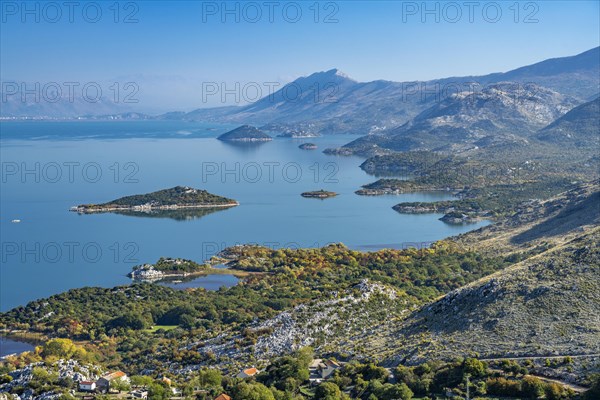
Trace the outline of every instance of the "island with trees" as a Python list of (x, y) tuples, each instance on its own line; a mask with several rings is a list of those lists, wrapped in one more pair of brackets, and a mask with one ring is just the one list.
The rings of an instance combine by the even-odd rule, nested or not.
[(83, 204), (71, 208), (71, 210), (83, 214), (103, 212), (121, 212), (125, 211), (142, 212), (149, 212), (155, 210), (169, 210), (203, 208), (224, 208), (233, 207), (239, 205), (237, 201), (210, 193), (204, 190), (196, 189), (186, 186), (177, 186), (172, 188), (145, 194), (128, 196), (104, 203), (98, 204)]
[(304, 143), (299, 146), (299, 149), (306, 150), (315, 150), (319, 147), (316, 144), (312, 143)]
[(222, 141), (241, 142), (258, 142), (271, 141), (273, 138), (261, 130), (253, 126), (247, 125), (243, 125), (239, 127), (220, 135), (217, 139)]
[(324, 191), (326, 190), (320, 189), (322, 190), (305, 192), (301, 193), (301, 196), (307, 198), (313, 198), (324, 199), (334, 197), (338, 195), (337, 193), (329, 191)]

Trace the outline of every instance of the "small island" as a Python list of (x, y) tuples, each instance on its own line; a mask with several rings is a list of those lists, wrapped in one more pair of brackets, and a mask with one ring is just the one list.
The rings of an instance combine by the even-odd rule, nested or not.
[(243, 125), (223, 134), (216, 139), (223, 141), (240, 142), (260, 142), (271, 141), (272, 137), (268, 135), (261, 130), (253, 126), (247, 125)]
[(170, 189), (166, 189), (146, 194), (127, 196), (109, 202), (98, 204), (84, 204), (73, 207), (69, 210), (76, 212), (86, 214), (90, 213), (130, 211), (135, 212), (148, 212), (156, 210), (171, 210), (201, 208), (225, 208), (240, 205), (237, 201), (212, 194), (204, 190), (196, 189), (186, 186), (177, 186)]
[(319, 147), (316, 144), (312, 143), (304, 143), (299, 146), (299, 149), (306, 150), (315, 150)]
[(322, 189), (318, 191), (314, 191), (306, 192), (302, 193), (301, 196), (307, 198), (313, 198), (324, 199), (334, 197), (338, 195), (337, 193), (328, 191)]

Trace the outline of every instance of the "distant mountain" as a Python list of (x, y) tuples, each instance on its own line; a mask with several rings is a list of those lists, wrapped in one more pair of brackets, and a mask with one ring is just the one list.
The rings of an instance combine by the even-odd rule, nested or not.
[(598, 89), (600, 70), (600, 46), (571, 57), (554, 58), (512, 70), (505, 73), (493, 74), (482, 77), (485, 82), (513, 81), (524, 83), (534, 83), (551, 89), (560, 93), (586, 100), (598, 93)]
[(108, 119), (116, 119), (107, 117), (124, 114), (131, 111), (131, 105), (126, 106), (122, 104), (113, 102), (104, 98), (101, 98), (97, 100), (74, 96), (71, 100), (66, 93), (52, 93), (46, 94), (40, 89), (36, 99), (36, 94), (29, 94), (22, 96), (20, 92), (15, 94), (0, 93), (2, 100), (0, 111), (0, 117), (5, 118), (24, 118), (67, 119), (80, 117), (85, 118), (94, 118), (102, 115)]
[(464, 92), (455, 94), (432, 106), (418, 115), (412, 120), (397, 128), (387, 131), (382, 135), (371, 135), (360, 138), (345, 146), (355, 152), (364, 153), (372, 152), (377, 148), (399, 151), (418, 150), (453, 151), (461, 151), (510, 143), (527, 143), (530, 136), (540, 129), (566, 113), (577, 104), (577, 100), (534, 84), (523, 85), (511, 82), (494, 84), (478, 92)]
[(233, 108), (226, 113), (212, 116), (211, 109), (200, 109), (181, 116), (182, 119), (203, 120), (207, 118), (214, 121), (245, 123), (259, 125), (278, 125), (283, 131), (298, 130), (318, 133), (367, 133), (371, 131), (399, 125), (418, 112), (419, 108), (415, 109), (411, 102), (403, 103), (402, 83), (382, 81), (363, 83), (356, 82), (337, 69), (315, 73), (306, 77), (302, 77), (286, 85), (274, 93), (248, 106)]
[(526, 88), (530, 84), (536, 84), (573, 98), (582, 103), (600, 91), (600, 48), (596, 48), (574, 56), (551, 59), (503, 73), (496, 73), (480, 76), (453, 77), (428, 81), (406, 82), (396, 82), (380, 80), (369, 82), (357, 82), (337, 69), (333, 69), (299, 78), (272, 94), (248, 106), (212, 109), (202, 109), (179, 115), (183, 119), (207, 120), (246, 123), (261, 125), (270, 123), (287, 124), (293, 127), (311, 125), (311, 130), (321, 133), (347, 133), (362, 134), (375, 133), (402, 125), (445, 98), (462, 91), (476, 92), (501, 82), (512, 81)]
[[(566, 96), (572, 96), (581, 104), (600, 92), (600, 48), (596, 48), (574, 56), (551, 59), (503, 73), (495, 73), (482, 76), (451, 77), (427, 81), (397, 82), (378, 80), (370, 82), (357, 82), (337, 69), (314, 73), (308, 76), (299, 78), (276, 91), (249, 105), (199, 109), (189, 112), (171, 112), (155, 117), (161, 119), (190, 120), (213, 122), (248, 124), (259, 126), (275, 123), (289, 130), (299, 129), (316, 133), (346, 133), (361, 134), (376, 133), (394, 128), (404, 124), (435, 104), (456, 93), (466, 91), (480, 91), (491, 85), (508, 81), (515, 82), (526, 86), (531, 83), (546, 87)], [(117, 114), (132, 110), (108, 109), (108, 105), (88, 103), (77, 107), (60, 103), (49, 103), (33, 105), (13, 101), (11, 105), (2, 107), (2, 116), (27, 116), (72, 117), (84, 115), (96, 115)]]
[(248, 142), (269, 141), (273, 139), (268, 135), (262, 131), (255, 127), (247, 125), (243, 125), (219, 136), (218, 139), (222, 141)]
[(542, 141), (547, 142), (564, 145), (571, 144), (578, 146), (598, 146), (600, 143), (600, 97), (594, 100), (576, 107), (541, 130), (536, 134), (536, 138)]

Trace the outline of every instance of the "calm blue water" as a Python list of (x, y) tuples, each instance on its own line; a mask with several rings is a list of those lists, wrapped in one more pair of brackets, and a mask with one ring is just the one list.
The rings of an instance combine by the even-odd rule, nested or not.
[[(335, 157), (322, 154), (323, 148), (340, 146), (355, 138), (350, 136), (328, 136), (306, 140), (280, 139), (257, 145), (230, 145), (214, 138), (232, 127), (179, 121), (141, 121), (135, 122), (0, 122), (2, 174), (2, 189), (0, 195), (0, 228), (2, 245), (0, 310), (7, 310), (32, 300), (79, 287), (90, 286), (110, 287), (131, 282), (126, 275), (135, 264), (154, 262), (160, 257), (181, 257), (203, 261), (229, 245), (254, 243), (272, 247), (314, 247), (340, 241), (355, 249), (370, 250), (386, 247), (399, 248), (414, 245), (422, 245), (484, 225), (449, 226), (438, 220), (441, 215), (400, 215), (390, 208), (401, 201), (430, 201), (450, 198), (447, 194), (437, 193), (374, 197), (357, 196), (354, 191), (375, 179), (358, 168), (363, 159), (356, 157)], [(239, 207), (196, 215), (131, 216), (111, 214), (81, 215), (68, 211), (71, 206), (83, 203), (103, 202), (127, 195), (149, 192), (177, 185), (187, 185), (239, 200)], [(322, 188), (340, 193), (338, 197), (324, 200), (302, 198), (299, 193)], [(232, 277), (212, 276), (206, 288), (218, 288), (218, 278), (226, 287)], [(315, 142), (320, 150), (310, 151), (297, 149), (305, 141)]]
[(0, 337), (0, 357), (12, 354), (18, 354), (26, 351), (30, 351), (34, 349), (34, 346), (28, 343), (17, 341), (1, 336)]

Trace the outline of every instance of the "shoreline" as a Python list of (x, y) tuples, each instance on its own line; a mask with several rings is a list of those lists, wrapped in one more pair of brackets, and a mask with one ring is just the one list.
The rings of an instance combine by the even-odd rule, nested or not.
[[(35, 351), (36, 347), (45, 344), (43, 343), (47, 340), (47, 336), (40, 333), (35, 333), (30, 331), (20, 330), (8, 330), (2, 329), (0, 332), (0, 341), (9, 340), (14, 342), (21, 343), (29, 345), (33, 347), (31, 350), (25, 350), (19, 353), (14, 354), (21, 354), (25, 352), (31, 351)], [(1, 356), (4, 357), (8, 356), (12, 354), (8, 354)]]
[(395, 195), (417, 193), (429, 193), (450, 192), (453, 197), (458, 197), (452, 193), (459, 192), (459, 189), (449, 188), (415, 188), (413, 189), (360, 189), (354, 192), (356, 194), (362, 196), (374, 196)]
[(76, 212), (83, 214), (88, 214), (105, 212), (124, 211), (144, 212), (156, 210), (162, 210), (160, 211), (171, 210), (191, 209), (214, 208), (229, 208), (239, 206), (239, 202), (232, 202), (234, 203), (218, 204), (209, 204), (187, 205), (171, 205), (153, 206), (149, 205), (147, 206), (143, 205), (116, 207), (106, 207), (90, 208), (83, 205), (70, 207), (69, 211)]
[(162, 281), (169, 280), (175, 278), (182, 278), (197, 277), (213, 275), (230, 275), (234, 276), (238, 278), (243, 278), (257, 273), (255, 272), (247, 271), (231, 268), (216, 268), (212, 267), (202, 271), (193, 272), (171, 273), (165, 273), (161, 276), (156, 279), (138, 279), (130, 277), (133, 282), (144, 282), (157, 283)]

